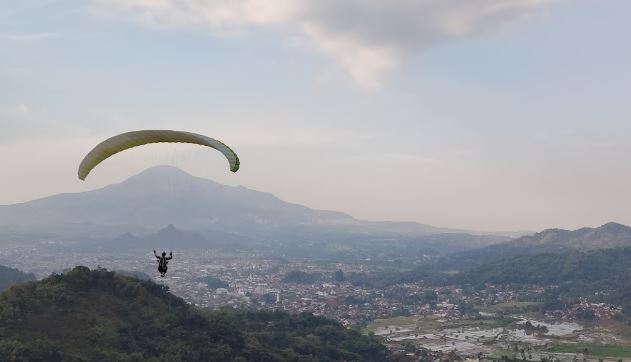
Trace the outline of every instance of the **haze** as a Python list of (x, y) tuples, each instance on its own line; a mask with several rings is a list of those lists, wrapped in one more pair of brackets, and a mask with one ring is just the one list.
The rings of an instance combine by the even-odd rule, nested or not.
[[(272, 193), (285, 200), (315, 208), (342, 211), (362, 219), (412, 221), (439, 226), (484, 230), (538, 230), (550, 227), (574, 228), (600, 225), (610, 221), (631, 224), (631, 169), (628, 157), (631, 152), (631, 24), (628, 20), (631, 4), (627, 1), (512, 0), (288, 1), (279, 0), (189, 1), (184, 6), (177, 0), (1, 1), (0, 5), (0, 204), (16, 203), (61, 192), (79, 192), (118, 182), (146, 168), (169, 163), (197, 176)], [(232, 175), (220, 154), (189, 146), (153, 146), (113, 157), (98, 168), (85, 183), (76, 178), (76, 168), (83, 155), (100, 140), (121, 132), (146, 128), (180, 129), (207, 134), (233, 146), (242, 160), (242, 170)]]

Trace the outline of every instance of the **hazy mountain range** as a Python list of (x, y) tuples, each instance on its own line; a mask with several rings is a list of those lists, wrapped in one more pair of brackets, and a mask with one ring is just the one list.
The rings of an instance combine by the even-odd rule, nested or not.
[[(631, 271), (631, 227), (616, 223), (608, 223), (596, 228), (583, 228), (576, 230), (549, 229), (542, 232), (489, 246), (447, 253), (429, 259), (415, 268), (394, 273), (374, 276), (370, 282), (385, 285), (424, 280), (439, 284), (469, 284), (480, 285), (484, 283), (549, 284), (572, 282), (578, 283), (575, 287), (587, 288), (589, 293), (608, 283), (612, 290), (624, 291)], [(458, 272), (455, 276), (449, 277), (454, 271)]]
[(452, 267), (466, 266), (473, 267), (492, 263), (498, 260), (522, 256), (536, 255), (553, 253), (558, 254), (567, 254), (575, 252), (631, 247), (631, 227), (616, 223), (608, 223), (596, 228), (583, 228), (576, 230), (548, 229), (538, 233), (517, 238), (507, 242), (455, 253), (445, 263)]
[[(118, 238), (127, 233), (146, 235), (173, 223), (178, 229), (195, 231), (212, 238), (231, 238), (289, 240), (297, 238), (307, 239), (342, 238), (351, 236), (376, 237), (425, 236), (434, 234), (455, 233), (466, 234), (461, 230), (449, 229), (409, 222), (374, 222), (359, 220), (341, 212), (316, 210), (300, 205), (285, 202), (271, 194), (240, 187), (228, 186), (193, 176), (174, 167), (158, 166), (147, 170), (122, 182), (89, 192), (57, 195), (19, 204), (0, 206), (0, 236), (4, 239), (18, 239), (28, 237), (46, 238), (105, 239)], [(476, 247), (507, 240), (506, 236), (491, 235), (481, 238), (476, 232)], [(122, 238), (137, 237), (130, 234)]]
[(411, 222), (375, 222), (359, 220), (347, 214), (333, 211), (316, 210), (300, 205), (285, 202), (271, 194), (253, 190), (240, 186), (228, 186), (194, 176), (170, 166), (159, 166), (147, 170), (122, 182), (93, 191), (57, 195), (19, 204), (0, 206), (0, 241), (25, 241), (50, 240), (73, 241), (102, 246), (117, 247), (147, 248), (173, 245), (174, 240), (182, 247), (196, 248), (212, 246), (250, 245), (264, 242), (266, 246), (275, 246), (278, 250), (292, 246), (296, 254), (305, 253), (304, 247), (323, 250), (325, 243), (345, 244), (347, 253), (358, 253), (358, 244), (371, 245), (371, 256), (394, 257), (396, 253), (404, 252), (414, 257), (429, 253), (446, 253), (479, 249), (467, 254), (468, 258), (561, 250), (565, 248), (591, 249), (624, 246), (631, 246), (631, 228), (619, 224), (611, 223), (595, 229), (585, 228), (574, 231), (553, 229), (511, 240), (507, 235), (487, 234), (435, 227)]
[(530, 250), (536, 249), (538, 251), (552, 251), (565, 248), (580, 249), (601, 249), (631, 246), (631, 227), (613, 222), (608, 223), (596, 228), (591, 228), (587, 227), (576, 230), (550, 229), (531, 235), (524, 236), (513, 241), (508, 245), (513, 246), (526, 248)]

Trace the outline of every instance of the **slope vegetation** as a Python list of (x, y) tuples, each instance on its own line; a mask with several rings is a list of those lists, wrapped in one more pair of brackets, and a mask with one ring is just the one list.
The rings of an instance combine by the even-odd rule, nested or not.
[(100, 269), (92, 271), (85, 267), (77, 267), (65, 274), (53, 275), (41, 281), (14, 286), (0, 295), (0, 356), (7, 361), (251, 361), (318, 361), (353, 360), (371, 361), (384, 360), (388, 357), (385, 348), (374, 340), (342, 327), (336, 322), (306, 314), (292, 316), (281, 312), (246, 312), (224, 311), (203, 313), (168, 292), (167, 288), (149, 281), (143, 281)]
[(10, 268), (0, 265), (0, 291), (2, 291), (14, 284), (21, 283), (34, 280), (35, 276), (34, 275), (22, 272), (16, 269)]

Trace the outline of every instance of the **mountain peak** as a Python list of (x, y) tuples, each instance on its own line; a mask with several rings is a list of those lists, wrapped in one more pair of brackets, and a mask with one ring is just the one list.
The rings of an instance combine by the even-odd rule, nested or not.
[(523, 245), (560, 248), (587, 249), (593, 249), (608, 248), (626, 246), (631, 246), (631, 227), (617, 223), (611, 222), (596, 228), (585, 227), (576, 230), (548, 229), (536, 234), (520, 238), (514, 241), (514, 243)]
[(169, 224), (164, 230), (169, 231), (174, 231), (176, 229), (174, 225), (173, 224)]
[(160, 180), (201, 180), (214, 183), (214, 181), (207, 179), (202, 179), (191, 174), (177, 167), (168, 165), (160, 165), (148, 168), (122, 182), (123, 183), (136, 181), (137, 180), (142, 182)]
[(191, 176), (193, 175), (191, 175), (185, 171), (177, 167), (169, 165), (157, 165), (159, 166), (155, 166), (145, 169), (146, 170), (140, 172), (137, 176), (149, 174), (178, 174)]
[(596, 229), (596, 230), (600, 230), (612, 232), (627, 232), (631, 233), (631, 227), (630, 227), (626, 225), (614, 222), (609, 222), (597, 228)]
[[(141, 233), (171, 224), (176, 225), (162, 230), (161, 234), (179, 234), (183, 230), (211, 231), (265, 239), (271, 236), (294, 238), (299, 229), (302, 236), (308, 234), (312, 236), (336, 233), (341, 235), (371, 233), (378, 234), (423, 235), (455, 231), (414, 223), (372, 222), (357, 220), (349, 215), (339, 212), (313, 209), (297, 204), (285, 202), (272, 194), (241, 187), (225, 185), (207, 179), (194, 176), (173, 166), (159, 166), (149, 168), (126, 180), (100, 189), (81, 193), (56, 195), (18, 205), (8, 205), (0, 208), (0, 228), (7, 225), (17, 225), (24, 228), (36, 228), (62, 235), (74, 237), (81, 234), (87, 234), (99, 238), (110, 239), (131, 230)], [(124, 239), (134, 239), (126, 235)]]

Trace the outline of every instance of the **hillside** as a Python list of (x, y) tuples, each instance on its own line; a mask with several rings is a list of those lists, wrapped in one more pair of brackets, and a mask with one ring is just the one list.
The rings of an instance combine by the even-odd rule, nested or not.
[(611, 222), (596, 228), (583, 228), (573, 231), (558, 229), (549, 229), (533, 235), (524, 236), (513, 241), (511, 244), (520, 246), (525, 248), (534, 249), (538, 252), (543, 251), (551, 251), (563, 249), (572, 249), (583, 250), (600, 249), (622, 247), (631, 247), (631, 227), (624, 225)]
[(529, 255), (545, 253), (568, 253), (574, 251), (581, 251), (605, 249), (624, 247), (631, 247), (631, 227), (615, 223), (608, 223), (596, 228), (582, 228), (577, 230), (549, 229), (534, 234), (521, 237), (505, 243), (500, 243), (473, 250), (468, 250), (453, 254), (442, 261), (445, 267), (455, 269), (464, 270), (491, 263), (496, 261), (521, 255)]
[(378, 361), (386, 359), (386, 349), (377, 342), (354, 331), (345, 329), (335, 322), (306, 314), (293, 316), (280, 312), (246, 312), (224, 311), (203, 313), (168, 292), (167, 288), (152, 282), (121, 276), (103, 269), (90, 271), (87, 267), (77, 267), (65, 274), (51, 276), (41, 281), (15, 286), (0, 295), (0, 356), (9, 361), (235, 361), (259, 360), (272, 361), (297, 360), (305, 361), (332, 360)]
[(597, 287), (617, 286), (627, 280), (631, 274), (631, 248), (615, 248), (583, 251), (574, 251), (562, 253), (544, 253), (532, 255), (521, 255), (510, 258), (498, 260), (460, 273), (454, 280), (472, 284), (492, 283), (497, 284), (517, 284), (558, 285), (573, 282), (580, 282), (586, 284), (593, 284)]
[(34, 275), (22, 272), (16, 269), (10, 268), (0, 265), (0, 292), (6, 289), (12, 285), (29, 281), (36, 280)]
[(576, 303), (579, 297), (599, 295), (600, 301), (623, 306), (623, 316), (625, 320), (631, 321), (631, 247), (625, 248), (611, 248), (582, 251), (574, 251), (558, 253), (546, 253), (530, 255), (522, 255), (500, 260), (465, 271), (449, 278), (436, 279), (439, 283), (452, 284), (467, 284), (480, 287), (486, 283), (497, 284), (528, 285), (539, 285), (547, 288), (543, 302), (544, 309), (559, 309), (563, 305), (570, 305)]
[[(365, 280), (376, 285), (390, 285), (405, 282), (425, 280), (440, 284), (458, 283), (481, 284), (489, 282), (493, 283), (536, 284), (556, 284), (571, 281), (586, 281), (593, 282), (595, 286), (622, 277), (631, 275), (631, 228), (622, 224), (609, 223), (597, 228), (584, 228), (573, 231), (551, 229), (503, 243), (449, 254), (422, 264), (413, 270), (391, 273), (366, 276)], [(445, 271), (459, 271), (459, 276), (452, 278), (446, 277)], [(614, 289), (619, 288), (620, 283), (615, 283)]]

